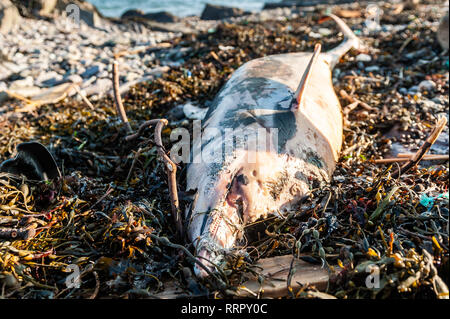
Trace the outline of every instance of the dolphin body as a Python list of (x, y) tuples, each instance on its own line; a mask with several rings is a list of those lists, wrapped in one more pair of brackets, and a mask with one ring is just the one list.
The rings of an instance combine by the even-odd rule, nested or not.
[[(195, 266), (194, 270), (197, 276), (204, 277), (208, 274), (204, 267), (212, 272), (223, 259), (224, 254), (245, 238), (243, 229), (246, 224), (266, 217), (270, 214), (281, 215), (294, 209), (313, 186), (330, 179), (341, 149), (343, 134), (343, 120), (340, 103), (333, 89), (331, 71), (343, 55), (352, 48), (359, 48), (359, 41), (349, 27), (338, 17), (331, 15), (345, 36), (345, 41), (328, 53), (320, 53), (320, 46), (316, 46), (315, 53), (292, 53), (268, 56), (249, 61), (236, 70), (215, 98), (202, 122), (202, 138), (193, 143), (194, 150), (201, 150), (201, 154), (194, 157), (187, 170), (187, 191), (195, 192), (194, 200), (185, 217), (188, 236), (194, 245), (197, 257), (205, 267)], [(230, 145), (234, 146), (224, 151)]]

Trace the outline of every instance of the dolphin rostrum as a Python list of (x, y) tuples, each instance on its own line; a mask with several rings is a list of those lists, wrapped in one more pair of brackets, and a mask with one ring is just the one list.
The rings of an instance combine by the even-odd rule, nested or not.
[[(237, 69), (215, 98), (202, 122), (202, 137), (193, 143), (194, 150), (200, 150), (189, 165), (187, 172), (187, 191), (195, 191), (195, 199), (186, 213), (185, 220), (188, 234), (195, 247), (197, 257), (211, 272), (221, 262), (225, 253), (245, 238), (243, 229), (246, 224), (266, 217), (270, 214), (281, 215), (294, 209), (313, 186), (330, 179), (340, 152), (343, 138), (343, 120), (340, 103), (333, 88), (331, 71), (343, 55), (352, 48), (359, 48), (359, 40), (347, 25), (338, 17), (330, 14), (345, 36), (345, 41), (329, 52), (321, 53), (319, 43), (313, 53), (301, 52), (267, 56), (247, 62)], [(201, 267), (195, 266), (197, 276), (204, 277), (208, 273)]]

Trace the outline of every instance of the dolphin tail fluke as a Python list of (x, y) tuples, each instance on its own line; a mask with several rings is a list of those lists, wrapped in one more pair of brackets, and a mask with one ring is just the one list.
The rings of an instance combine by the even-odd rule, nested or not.
[(324, 54), (326, 60), (329, 64), (332, 69), (339, 61), (342, 56), (347, 53), (350, 49), (355, 48), (353, 49), (358, 49), (362, 48), (362, 44), (358, 37), (354, 33), (342, 19), (333, 14), (328, 14), (328, 16), (332, 18), (336, 23), (339, 27), (343, 33), (345, 38), (344, 41), (340, 45)]

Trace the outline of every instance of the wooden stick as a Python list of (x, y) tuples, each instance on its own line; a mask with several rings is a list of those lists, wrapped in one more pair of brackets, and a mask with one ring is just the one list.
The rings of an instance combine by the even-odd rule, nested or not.
[(113, 68), (112, 72), (113, 78), (113, 87), (115, 102), (117, 112), (120, 117), (122, 121), (126, 125), (128, 132), (132, 133), (132, 129), (127, 117), (121, 98), (121, 96), (119, 90), (119, 78), (118, 61), (114, 59), (113, 64)]
[(126, 50), (118, 52), (114, 54), (114, 58), (116, 59), (120, 57), (128, 55), (132, 55), (140, 53), (146, 51), (150, 51), (150, 52), (164, 49), (169, 48), (173, 45), (167, 42), (162, 42), (155, 45), (150, 46), (141, 48), (133, 51), (130, 51)]
[[(434, 158), (439, 159), (443, 158), (442, 159), (448, 158), (449, 154), (444, 155), (436, 154), (426, 154), (428, 155), (424, 155), (424, 159), (432, 159)], [(397, 154), (397, 157), (402, 158), (409, 158), (414, 156), (416, 154), (412, 153), (401, 153)]]
[[(341, 97), (351, 103), (356, 103), (356, 102), (365, 109), (369, 111), (375, 111), (376, 109), (370, 106), (366, 103), (359, 100), (350, 95), (344, 90), (340, 90), (340, 93)], [(354, 109), (356, 106), (352, 108)]]
[(91, 110), (93, 110), (95, 109), (91, 102), (88, 99), (83, 93), (80, 88), (78, 84), (74, 85), (74, 87), (78, 94), (88, 106)]
[(433, 130), (430, 135), (425, 142), (414, 155), (414, 156), (408, 159), (407, 163), (406, 163), (392, 175), (393, 178), (397, 178), (408, 171), (410, 169), (418, 164), (437, 139), (445, 127), (447, 123), (447, 119), (444, 115), (438, 119), (438, 120)]
[(174, 220), (179, 238), (182, 239), (183, 237), (183, 230), (181, 217), (181, 213), (179, 207), (179, 203), (176, 178), (177, 167), (176, 165), (165, 152), (162, 142), (161, 134), (163, 127), (169, 123), (166, 119), (162, 119), (157, 123), (155, 130), (155, 142), (158, 149), (158, 154), (163, 160), (165, 164), (166, 169), (166, 173), (168, 176), (169, 191), (171, 199), (171, 203)]
[[(395, 158), (390, 158), (380, 159), (374, 160), (374, 163), (378, 164), (382, 164), (398, 162), (406, 162), (410, 160), (411, 158), (409, 155), (408, 157), (404, 156), (402, 157), (400, 156)], [(421, 159), (426, 160), (449, 160), (449, 155), (426, 155)]]
[(171, 206), (175, 224), (177, 229), (177, 233), (180, 239), (184, 237), (182, 224), (181, 213), (179, 206), (179, 201), (178, 194), (176, 177), (177, 167), (176, 165), (165, 152), (164, 147), (162, 143), (162, 139), (161, 135), (163, 127), (167, 125), (168, 121), (165, 119), (154, 119), (145, 122), (141, 125), (136, 133), (125, 137), (125, 141), (130, 141), (142, 135), (145, 128), (156, 124), (154, 135), (155, 143), (157, 147), (158, 154), (164, 162), (166, 173), (168, 177), (169, 192), (171, 200)]

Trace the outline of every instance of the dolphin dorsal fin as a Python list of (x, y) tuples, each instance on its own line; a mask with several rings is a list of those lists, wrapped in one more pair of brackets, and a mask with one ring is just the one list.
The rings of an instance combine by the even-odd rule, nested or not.
[(301, 108), (301, 104), (304, 93), (313, 68), (315, 62), (321, 51), (321, 44), (316, 44), (314, 50), (314, 52), (303, 75), (299, 85), (294, 95), (291, 108), (293, 111)]

